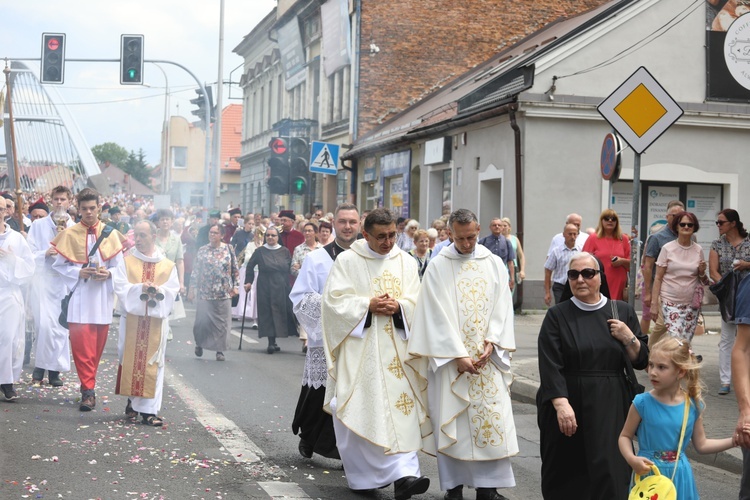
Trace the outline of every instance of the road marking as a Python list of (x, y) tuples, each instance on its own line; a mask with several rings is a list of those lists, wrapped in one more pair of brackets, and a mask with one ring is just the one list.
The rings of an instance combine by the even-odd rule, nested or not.
[[(260, 343), (255, 339), (251, 337), (247, 334), (243, 335), (242, 334), (243, 343), (248, 343), (255, 344)], [(232, 329), (231, 334), (237, 338), (241, 338), (241, 334), (240, 331)]]
[(236, 462), (243, 463), (252, 463), (257, 462), (266, 457), (264, 453), (234, 422), (223, 415), (207, 400), (196, 390), (181, 380), (180, 375), (174, 372), (170, 366), (166, 365), (165, 375), (168, 383), (185, 403), (191, 402), (190, 406), (196, 415), (198, 421), (205, 427), (209, 427), (217, 431), (217, 439), (231, 455)]
[(278, 482), (258, 482), (257, 484), (271, 496), (271, 498), (288, 499), (307, 499), (312, 498), (305, 493), (296, 483)]

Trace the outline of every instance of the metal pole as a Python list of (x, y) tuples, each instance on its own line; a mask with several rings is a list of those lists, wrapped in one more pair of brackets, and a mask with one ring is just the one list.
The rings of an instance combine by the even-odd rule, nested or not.
[[(212, 194), (216, 197), (216, 201), (214, 205), (218, 207), (220, 192), (221, 152), (221, 147), (223, 92), (223, 60), (224, 38), (224, 0), (220, 0), (219, 46), (218, 61), (218, 73), (216, 103), (216, 119), (213, 132), (215, 146), (212, 176), (213, 184)], [(210, 116), (210, 110), (206, 113)]]
[(164, 139), (162, 163), (163, 172), (162, 175), (162, 193), (166, 194), (171, 192), (170, 180), (171, 178), (170, 151), (170, 134), (169, 99), (169, 84), (167, 75), (163, 68), (158, 64), (154, 64), (162, 73), (165, 79), (165, 91), (164, 114), (164, 124), (163, 128), (164, 134)]
[(15, 136), (15, 132), (13, 112), (12, 101), (12, 87), (10, 79), (11, 70), (7, 60), (3, 71), (5, 75), (7, 92), (6, 103), (8, 113), (9, 131), (11, 143), (13, 166), (16, 194), (16, 210), (18, 217), (20, 232), (23, 233), (25, 229), (23, 222), (23, 207), (21, 181), (19, 174)]
[(638, 243), (639, 207), (641, 155), (636, 152), (634, 160), (633, 183), (633, 196), (631, 230), (631, 259), (630, 268), (629, 291), (628, 301), (631, 306), (635, 306), (635, 297), (636, 293), (635, 288), (637, 268)]

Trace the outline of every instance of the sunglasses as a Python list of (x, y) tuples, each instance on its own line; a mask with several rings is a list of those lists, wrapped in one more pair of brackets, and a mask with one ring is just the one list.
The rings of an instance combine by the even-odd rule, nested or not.
[(585, 279), (591, 279), (595, 277), (600, 271), (592, 268), (585, 268), (581, 270), (576, 270), (572, 269), (567, 271), (567, 275), (570, 280), (577, 280), (581, 275)]
[(692, 228), (694, 227), (694, 223), (684, 223), (680, 222), (679, 225), (680, 227), (685, 228)]
[(604, 221), (611, 222), (615, 222), (617, 221), (617, 217), (611, 216), (606, 216), (601, 219)]
[(715, 222), (716, 226), (722, 227), (721, 226), (724, 224), (730, 222), (727, 220), (716, 220)]

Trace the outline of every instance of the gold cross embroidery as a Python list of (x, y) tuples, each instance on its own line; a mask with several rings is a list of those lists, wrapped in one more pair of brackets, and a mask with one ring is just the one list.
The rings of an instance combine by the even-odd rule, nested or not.
[(395, 407), (399, 410), (406, 416), (410, 415), (410, 414), (414, 407), (414, 402), (406, 393), (402, 393), (395, 405)]
[(396, 378), (400, 380), (404, 377), (404, 371), (400, 362), (397, 356), (395, 356), (391, 362), (388, 367), (388, 369)]

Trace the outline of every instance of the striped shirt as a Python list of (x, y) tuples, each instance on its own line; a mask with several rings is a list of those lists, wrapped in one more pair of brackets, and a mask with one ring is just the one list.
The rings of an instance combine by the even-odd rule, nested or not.
[(554, 248), (544, 264), (545, 269), (552, 270), (552, 281), (555, 283), (564, 284), (567, 280), (567, 273), (569, 261), (572, 255), (577, 252), (581, 252), (577, 244), (572, 249), (563, 244)]

